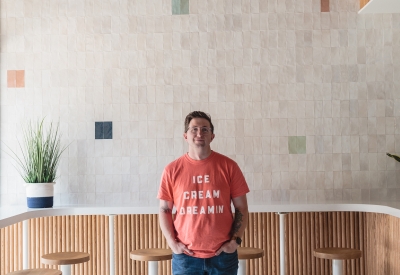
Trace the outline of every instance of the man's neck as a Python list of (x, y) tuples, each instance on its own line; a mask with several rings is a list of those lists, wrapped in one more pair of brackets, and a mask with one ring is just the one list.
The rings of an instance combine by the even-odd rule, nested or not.
[(210, 147), (206, 148), (201, 148), (199, 149), (189, 148), (188, 155), (191, 159), (197, 160), (201, 160), (205, 159), (210, 156), (212, 151)]

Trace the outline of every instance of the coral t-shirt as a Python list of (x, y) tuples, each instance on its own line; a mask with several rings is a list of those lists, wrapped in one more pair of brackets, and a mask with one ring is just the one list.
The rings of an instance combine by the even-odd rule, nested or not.
[(249, 188), (241, 171), (236, 162), (225, 156), (212, 151), (211, 155), (207, 158), (203, 160), (193, 160), (186, 154), (171, 163), (164, 169), (158, 194), (158, 199), (173, 202), (176, 209), (176, 213), (174, 221), (174, 225), (176, 232), (176, 238), (194, 252), (194, 257), (203, 258), (207, 258), (215, 256), (215, 252), (220, 248), (223, 243), (229, 240), (233, 221), (231, 206), (231, 199), (237, 197), (244, 195), (249, 192)]

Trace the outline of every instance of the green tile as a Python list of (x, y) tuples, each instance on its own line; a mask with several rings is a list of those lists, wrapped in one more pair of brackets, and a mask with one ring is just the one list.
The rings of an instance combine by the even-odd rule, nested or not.
[(175, 15), (185, 14), (189, 14), (189, 0), (172, 0), (172, 14)]
[(305, 154), (306, 152), (306, 137), (304, 136), (298, 136), (297, 139), (297, 147), (296, 145), (297, 149), (297, 154)]
[(189, 0), (180, 0), (181, 4), (180, 5), (180, 14), (189, 14)]
[(297, 154), (297, 147), (296, 142), (297, 144), (297, 138), (294, 136), (289, 136), (288, 139), (289, 154)]
[(179, 0), (172, 0), (172, 14), (178, 14), (179, 16), (180, 12), (181, 6), (181, 1)]

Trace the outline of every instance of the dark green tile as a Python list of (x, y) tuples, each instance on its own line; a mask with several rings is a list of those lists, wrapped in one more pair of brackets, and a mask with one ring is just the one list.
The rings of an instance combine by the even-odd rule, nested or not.
[(297, 143), (296, 141), (297, 145), (296, 147), (297, 149), (297, 154), (305, 154), (306, 152), (306, 137), (304, 136), (298, 136), (297, 139)]
[(297, 148), (296, 144), (297, 138), (294, 136), (289, 136), (288, 139), (289, 154), (297, 154)]
[(180, 0), (180, 14), (189, 14), (189, 0)]

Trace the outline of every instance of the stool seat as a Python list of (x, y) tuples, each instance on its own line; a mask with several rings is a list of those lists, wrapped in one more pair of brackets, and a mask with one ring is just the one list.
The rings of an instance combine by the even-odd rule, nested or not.
[(130, 252), (130, 258), (134, 260), (145, 261), (159, 261), (168, 260), (172, 259), (172, 250), (170, 249), (160, 249), (156, 248), (154, 249), (141, 249), (135, 250)]
[(335, 248), (329, 247), (331, 248), (319, 248), (314, 250), (314, 256), (320, 258), (326, 259), (343, 260), (347, 260), (361, 258), (362, 254), (361, 250), (348, 248)]
[(238, 253), (238, 259), (253, 259), (260, 258), (264, 256), (264, 249), (245, 247), (238, 247), (237, 251)]
[(58, 252), (56, 253), (52, 253), (46, 254), (41, 257), (41, 261), (43, 264), (54, 265), (69, 265), (82, 263), (86, 262), (90, 260), (90, 254), (82, 252)]
[(18, 271), (13, 272), (6, 274), (9, 275), (61, 275), (62, 273), (60, 270), (52, 269), (38, 268), (40, 269), (29, 269)]
[(238, 270), (237, 274), (240, 275), (245, 275), (246, 273), (246, 260), (259, 258), (263, 257), (264, 253), (263, 249), (248, 247), (238, 247), (237, 250), (239, 262)]

